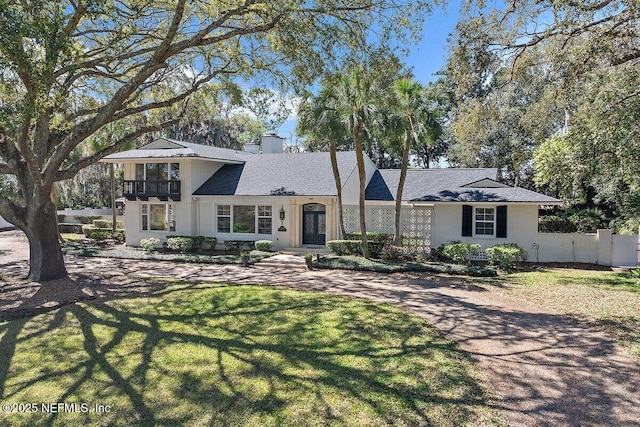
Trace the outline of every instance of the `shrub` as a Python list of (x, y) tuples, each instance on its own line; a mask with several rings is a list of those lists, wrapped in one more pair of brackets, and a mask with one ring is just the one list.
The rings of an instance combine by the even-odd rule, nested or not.
[(122, 243), (125, 239), (125, 230), (121, 229), (114, 232), (109, 228), (97, 228), (92, 225), (82, 225), (82, 233), (88, 238), (95, 239), (93, 240), (101, 241), (109, 239), (113, 239), (117, 242)]
[(306, 253), (304, 256), (305, 261), (312, 261), (313, 259), (313, 254), (311, 253)]
[(126, 234), (126, 230), (124, 229), (118, 229), (114, 232), (110, 230), (113, 239), (118, 243), (123, 243), (125, 242)]
[[(370, 256), (374, 258), (378, 258), (382, 255), (382, 251), (384, 247), (393, 243), (393, 239), (394, 235), (392, 233), (374, 232), (366, 232), (367, 237), (368, 245)], [(346, 241), (347, 240), (361, 241), (361, 232), (355, 232), (353, 233), (347, 233), (345, 237)]]
[(256, 250), (266, 252), (270, 252), (272, 249), (272, 241), (268, 240), (257, 240), (254, 245)]
[(524, 256), (524, 249), (516, 244), (501, 244), (487, 248), (486, 251), (490, 264), (496, 265), (505, 270), (511, 270), (515, 265), (515, 263), (522, 260)]
[(61, 224), (58, 224), (59, 232), (62, 233), (69, 233), (82, 234), (83, 232), (82, 228), (82, 224), (63, 223), (59, 223)]
[(337, 255), (362, 255), (361, 246), (361, 242), (358, 240), (333, 240), (327, 242), (327, 245), (331, 251)]
[(217, 242), (217, 238), (213, 237), (204, 237), (202, 241), (203, 242), (200, 242), (199, 248), (203, 250), (215, 250)]
[(98, 215), (74, 215), (73, 218), (78, 221), (82, 224), (92, 224), (94, 220), (97, 220), (102, 218), (102, 216)]
[(447, 259), (455, 263), (460, 264), (468, 262), (468, 257), (471, 253), (476, 251), (480, 249), (481, 245), (474, 243), (458, 243), (460, 242), (446, 245), (442, 248), (441, 254)]
[(185, 253), (190, 250), (194, 248), (194, 239), (190, 237), (176, 236), (172, 236), (167, 238), (166, 246), (170, 250)]
[[(93, 226), (97, 228), (112, 229), (112, 220), (101, 219), (97, 219), (92, 221)], [(124, 224), (122, 221), (118, 220), (117, 222), (116, 220), (116, 228), (119, 229), (124, 229)]]
[(406, 256), (405, 252), (403, 247), (394, 245), (387, 245), (382, 248), (381, 254), (381, 258), (389, 260), (398, 261), (403, 260)]
[(141, 241), (141, 245), (144, 251), (147, 252), (151, 252), (155, 251), (155, 249), (159, 247), (160, 243), (160, 239), (152, 237), (150, 238), (142, 239)]

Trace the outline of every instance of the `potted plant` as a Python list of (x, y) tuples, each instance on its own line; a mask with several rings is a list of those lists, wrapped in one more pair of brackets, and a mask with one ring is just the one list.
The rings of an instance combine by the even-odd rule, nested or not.
[(249, 265), (250, 253), (246, 251), (245, 251), (240, 252), (240, 253), (242, 265), (244, 267), (248, 267)]
[(313, 255), (312, 253), (308, 253), (304, 255), (304, 258), (308, 269), (311, 270), (313, 269)]

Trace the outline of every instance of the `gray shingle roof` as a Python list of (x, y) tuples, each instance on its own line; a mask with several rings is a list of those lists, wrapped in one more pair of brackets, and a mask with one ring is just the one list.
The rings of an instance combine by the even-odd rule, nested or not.
[(104, 160), (122, 160), (152, 158), (176, 158), (191, 157), (215, 160), (219, 160), (224, 162), (239, 163), (255, 154), (235, 150), (197, 144), (173, 140), (166, 138), (160, 138), (183, 147), (181, 148), (144, 149), (144, 148), (115, 153), (105, 157)]
[[(336, 192), (329, 153), (325, 152), (315, 152), (311, 153), (269, 154), (246, 156), (244, 165), (225, 165), (192, 194), (196, 195), (241, 195), (245, 196), (274, 195), (336, 196)], [(337, 156), (339, 172), (343, 183), (356, 167), (356, 159), (355, 152), (338, 152)]]
[[(464, 186), (487, 178), (493, 180), (497, 178), (497, 169), (492, 168), (478, 169), (408, 169), (403, 192), (403, 201), (449, 202), (514, 202), (549, 203), (559, 203), (558, 199), (518, 187), (496, 188), (469, 188)], [(400, 175), (400, 170), (380, 170), (379, 180), (372, 179), (367, 188), (366, 200), (381, 200), (394, 201)], [(383, 184), (387, 184), (386, 190)]]

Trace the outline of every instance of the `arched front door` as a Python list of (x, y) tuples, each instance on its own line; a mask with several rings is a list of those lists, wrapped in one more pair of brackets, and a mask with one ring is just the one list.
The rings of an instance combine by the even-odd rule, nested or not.
[(303, 205), (303, 244), (318, 245), (324, 245), (326, 241), (326, 209), (325, 205), (316, 203), (312, 203)]

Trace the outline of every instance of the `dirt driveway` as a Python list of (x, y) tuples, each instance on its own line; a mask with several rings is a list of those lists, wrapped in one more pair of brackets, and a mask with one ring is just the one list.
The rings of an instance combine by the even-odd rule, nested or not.
[[(396, 274), (390, 275), (336, 271), (307, 271), (302, 268), (280, 268), (257, 266), (250, 268), (92, 258), (67, 257), (67, 267), (75, 281), (55, 284), (55, 292), (49, 292), (38, 284), (22, 284), (29, 291), (19, 293), (15, 285), (2, 284), (0, 288), (0, 310), (14, 310), (34, 304), (52, 307), (78, 298), (100, 298), (123, 291), (123, 285), (134, 279), (141, 283), (148, 277), (168, 277), (189, 280), (278, 285), (329, 292), (396, 304), (424, 318), (454, 339), (471, 355), (495, 390), (501, 407), (506, 413), (511, 426), (640, 426), (640, 367), (606, 336), (579, 325), (565, 317), (538, 306), (523, 303), (450, 278), (416, 274)], [(0, 233), (0, 275), (26, 274), (25, 243), (18, 232)], [(55, 295), (71, 295), (60, 301), (55, 301)], [(102, 278), (98, 284), (93, 283), (92, 278)]]

